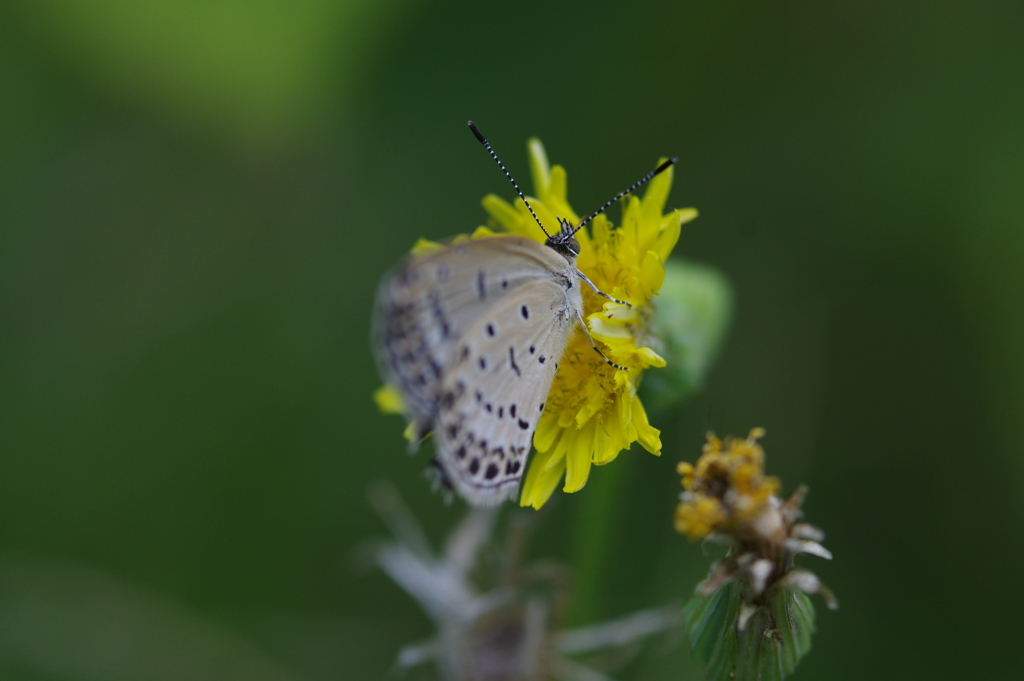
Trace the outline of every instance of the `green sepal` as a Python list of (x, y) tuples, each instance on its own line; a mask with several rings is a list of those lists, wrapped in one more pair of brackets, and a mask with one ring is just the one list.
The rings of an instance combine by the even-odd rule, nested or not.
[(660, 342), (652, 342), (651, 346), (667, 360), (667, 367), (647, 370), (644, 376), (642, 399), (650, 411), (663, 410), (701, 387), (726, 335), (732, 314), (733, 298), (731, 287), (725, 276), (714, 267), (671, 257), (664, 263), (665, 277), (658, 296), (653, 300), (654, 312), (653, 324), (655, 335)]
[(765, 596), (763, 605), (758, 606), (741, 632), (737, 625), (741, 607), (741, 585), (732, 581), (707, 597), (694, 596), (683, 608), (683, 616), (693, 657), (700, 663), (710, 681), (779, 681), (792, 673), (801, 659), (810, 650), (815, 612), (810, 598), (801, 592), (785, 589), (771, 589)]

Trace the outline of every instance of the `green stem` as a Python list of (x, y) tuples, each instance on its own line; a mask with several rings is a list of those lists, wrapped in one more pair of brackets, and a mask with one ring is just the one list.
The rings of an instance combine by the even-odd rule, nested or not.
[(618, 504), (632, 466), (626, 461), (631, 458), (629, 452), (615, 461), (613, 471), (605, 471), (603, 466), (593, 470), (577, 506), (578, 516), (574, 524), (572, 552), (573, 578), (572, 598), (568, 619), (569, 626), (577, 626), (594, 622), (605, 616), (607, 603), (604, 597), (608, 584), (608, 569), (611, 557)]

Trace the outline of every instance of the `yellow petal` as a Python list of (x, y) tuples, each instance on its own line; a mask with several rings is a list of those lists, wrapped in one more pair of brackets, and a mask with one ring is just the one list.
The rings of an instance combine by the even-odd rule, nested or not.
[(575, 416), (575, 424), (577, 428), (582, 428), (594, 416), (602, 411), (605, 407), (603, 399), (598, 398), (585, 401), (578, 410)]
[(615, 372), (614, 379), (617, 391), (621, 394), (624, 394), (631, 398), (635, 395), (635, 389), (631, 382), (629, 372)]
[(524, 507), (529, 506), (539, 510), (550, 497), (557, 486), (565, 470), (564, 464), (560, 466), (546, 467), (545, 454), (535, 453), (529, 465), (520, 500), (520, 505)]
[[(555, 214), (550, 207), (534, 198), (528, 197), (530, 205), (549, 234), (558, 232), (558, 223)], [(520, 228), (522, 233), (543, 242), (546, 238), (543, 232), (530, 214), (523, 202), (519, 200), (518, 205), (522, 206), (521, 210), (522, 222)]]
[(406, 410), (401, 394), (395, 387), (389, 384), (385, 384), (377, 389), (373, 395), (373, 399), (382, 413), (389, 414), (404, 414)]
[(624, 399), (623, 394), (617, 394), (614, 399), (615, 413), (617, 416), (617, 422), (627, 441), (635, 441), (635, 429), (632, 429), (631, 422), (631, 414), (630, 399)]
[(608, 243), (611, 239), (611, 223), (605, 214), (601, 214), (592, 221), (590, 226), (593, 231), (593, 239), (595, 243)]
[(640, 277), (641, 285), (644, 289), (644, 293), (645, 297), (650, 297), (659, 291), (664, 281), (665, 273), (662, 260), (655, 251), (649, 250), (645, 255), (640, 268)]
[(527, 143), (527, 148), (534, 191), (538, 196), (543, 196), (547, 194), (549, 190), (549, 184), (550, 168), (545, 149), (540, 139), (535, 137), (529, 139)]
[(641, 347), (634, 352), (641, 359), (641, 363), (645, 366), (659, 367), (663, 367), (667, 364), (666, 360), (652, 349), (648, 347)]
[(642, 213), (642, 206), (640, 200), (634, 196), (629, 196), (625, 201), (623, 212), (623, 223), (620, 229), (623, 243), (618, 246), (625, 246), (629, 248), (636, 249), (639, 243), (639, 226)]
[(608, 320), (623, 323), (635, 323), (639, 321), (640, 315), (638, 307), (625, 305), (613, 302), (607, 302), (603, 304), (602, 311), (591, 316), (599, 315)]
[(442, 244), (421, 238), (416, 242), (411, 250), (411, 254), (414, 256), (419, 256), (428, 254), (444, 248)]
[(587, 226), (577, 231), (575, 237), (580, 245), (580, 254), (587, 253), (589, 258), (594, 257), (592, 252), (594, 247)]
[(692, 208), (678, 209), (674, 211), (678, 216), (680, 225), (688, 223), (699, 216), (697, 209), (690, 207)]
[(638, 254), (643, 254), (650, 250), (661, 232), (661, 214), (650, 220), (646, 215), (643, 214), (638, 224), (638, 229), (636, 246)]
[(611, 322), (604, 318), (604, 314), (596, 313), (587, 318), (589, 328), (592, 336), (598, 337), (603, 341), (606, 339), (633, 339), (633, 333), (625, 324)]
[(621, 450), (628, 448), (632, 440), (629, 437), (622, 423), (621, 414), (621, 396), (616, 396), (607, 412), (607, 416), (602, 424), (606, 429), (608, 441), (604, 446), (604, 450), (600, 457), (607, 462), (613, 460)]
[(596, 465), (603, 465), (608, 463), (615, 459), (621, 450), (617, 442), (608, 432), (604, 424), (598, 424), (596, 430), (594, 444), (593, 463)]
[(551, 411), (547, 411), (542, 414), (536, 429), (533, 442), (536, 449), (541, 452), (546, 452), (550, 450), (561, 431), (558, 423), (559, 419), (557, 413)]
[[(673, 182), (674, 168), (670, 167), (655, 177), (648, 183), (643, 200), (644, 221), (656, 224), (660, 222), (663, 210)], [(657, 166), (668, 160), (664, 157), (659, 159)]]
[(575, 429), (564, 428), (560, 430), (559, 435), (552, 448), (546, 452), (547, 456), (544, 465), (545, 469), (551, 469), (558, 466), (564, 466), (564, 460), (567, 451), (571, 449), (576, 433)]
[(520, 222), (520, 216), (516, 208), (500, 197), (494, 194), (488, 194), (482, 201), (482, 205), (494, 220), (505, 229), (509, 231), (518, 231), (518, 226)]
[(633, 402), (633, 421), (637, 430), (638, 440), (643, 447), (652, 454), (660, 455), (662, 446), (660, 439), (660, 430), (654, 428), (649, 424), (646, 413), (639, 398), (636, 398)]
[(655, 251), (663, 262), (668, 258), (678, 241), (680, 235), (682, 222), (679, 218), (679, 210), (666, 216), (662, 223), (661, 233), (651, 246), (651, 250)]
[(593, 451), (595, 431), (594, 423), (591, 422), (577, 433), (573, 446), (566, 454), (566, 476), (563, 491), (570, 493), (578, 491), (584, 487), (589, 476)]
[(549, 180), (548, 191), (543, 197), (545, 202), (556, 215), (569, 219), (574, 225), (578, 220), (567, 201), (567, 178), (565, 169), (561, 165), (556, 165), (551, 170)]

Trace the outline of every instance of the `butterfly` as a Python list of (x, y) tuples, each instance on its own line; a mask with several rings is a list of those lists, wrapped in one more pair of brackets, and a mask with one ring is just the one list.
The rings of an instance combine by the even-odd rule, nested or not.
[(521, 236), (501, 235), (449, 244), (431, 253), (406, 259), (380, 283), (375, 304), (373, 342), (382, 379), (401, 393), (416, 442), (433, 432), (437, 454), (432, 462), (443, 486), (454, 491), (472, 506), (494, 506), (517, 495), (534, 434), (563, 353), (577, 329), (582, 329), (594, 350), (613, 368), (626, 370), (605, 357), (590, 338), (583, 316), (582, 284), (598, 295), (628, 306), (598, 289), (575, 265), (581, 247), (573, 235), (618, 200), (677, 162), (670, 158), (576, 225), (559, 216), (559, 229), (552, 234), (543, 226), (519, 187), (472, 120), (469, 127), (513, 185), (547, 239), (544, 243)]

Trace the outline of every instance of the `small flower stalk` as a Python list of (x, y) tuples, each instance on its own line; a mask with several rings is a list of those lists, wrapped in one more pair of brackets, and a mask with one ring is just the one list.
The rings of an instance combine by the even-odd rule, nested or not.
[(807, 488), (802, 486), (784, 501), (777, 494), (781, 486), (777, 478), (764, 475), (764, 451), (758, 441), (765, 433), (758, 427), (745, 439), (710, 436), (696, 465), (683, 462), (677, 467), (685, 489), (675, 513), (675, 529), (693, 539), (701, 539), (729, 546), (728, 556), (714, 564), (707, 579), (698, 586), (696, 594), (683, 610), (694, 655), (703, 664), (711, 680), (782, 679), (793, 671), (810, 646), (814, 625), (814, 608), (808, 596), (820, 595), (830, 610), (838, 606), (836, 599), (812, 571), (795, 566), (795, 556), (804, 553), (831, 560), (831, 554), (822, 544), (824, 532), (800, 519)]
[(446, 539), (444, 551), (432, 551), (414, 515), (405, 507), (394, 488), (382, 484), (371, 492), (371, 501), (397, 538), (374, 546), (369, 557), (418, 602), (435, 626), (435, 633), (426, 640), (404, 646), (399, 652), (394, 671), (399, 672), (432, 663), (443, 681), (579, 681), (610, 678), (577, 658), (598, 656), (623, 658), (635, 653), (640, 641), (680, 625), (678, 606), (653, 607), (611, 621), (570, 629), (559, 628), (568, 595), (569, 571), (545, 560), (524, 565), (522, 559), (532, 518), (519, 510), (510, 513), (501, 533), (498, 509), (470, 509)]

